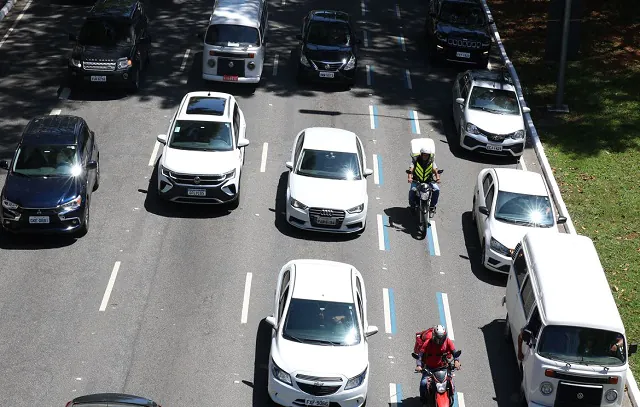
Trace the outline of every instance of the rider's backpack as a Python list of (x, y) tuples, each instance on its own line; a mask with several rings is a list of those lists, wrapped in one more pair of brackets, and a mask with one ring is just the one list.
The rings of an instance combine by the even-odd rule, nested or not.
[(417, 356), (419, 354), (420, 350), (424, 343), (431, 339), (433, 335), (433, 327), (432, 327), (417, 333), (416, 332), (416, 336), (414, 348), (414, 352)]

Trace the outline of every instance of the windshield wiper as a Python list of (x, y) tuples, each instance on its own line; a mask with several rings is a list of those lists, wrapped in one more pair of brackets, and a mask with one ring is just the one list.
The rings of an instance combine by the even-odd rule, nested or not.
[(283, 335), (284, 338), (289, 339), (296, 341), (300, 343), (306, 343), (303, 340), (295, 336), (285, 333)]
[(339, 342), (332, 341), (319, 339), (307, 339), (307, 341), (311, 342), (324, 344), (334, 346), (338, 345), (338, 346), (342, 344)]

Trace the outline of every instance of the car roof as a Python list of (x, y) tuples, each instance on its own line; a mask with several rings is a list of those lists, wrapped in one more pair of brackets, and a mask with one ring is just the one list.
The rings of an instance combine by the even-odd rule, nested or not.
[(98, 0), (89, 12), (90, 17), (107, 17), (131, 19), (136, 8), (138, 0)]
[(471, 70), (467, 71), (470, 75), (473, 85), (496, 89), (501, 89), (513, 91), (515, 92), (515, 88), (508, 72), (481, 70)]
[(232, 113), (231, 108), (233, 99), (232, 95), (226, 93), (218, 92), (197, 91), (188, 93), (183, 98), (178, 111), (177, 120), (187, 120), (215, 122), (230, 122)]
[(133, 395), (117, 393), (97, 393), (95, 394), (91, 394), (78, 397), (72, 400), (72, 404), (101, 406), (108, 405), (104, 403), (119, 403), (133, 406), (148, 407), (159, 407), (156, 403), (149, 399), (142, 397)]
[(339, 22), (350, 23), (351, 19), (350, 15), (346, 12), (333, 10), (311, 10), (308, 15), (311, 21), (326, 22)]
[(263, 7), (262, 6), (264, 0), (219, 0), (214, 7), (209, 23), (210, 25), (221, 24), (227, 24), (244, 26), (258, 28)]
[(548, 196), (548, 192), (542, 175), (532, 171), (526, 171), (510, 168), (493, 168), (497, 179), (498, 190), (500, 191), (541, 196)]
[(295, 269), (295, 280), (293, 286), (292, 297), (300, 299), (317, 300), (348, 303), (353, 303), (354, 301), (352, 282), (352, 271), (354, 267), (348, 264), (331, 261), (319, 260), (300, 259), (294, 261)]
[(540, 313), (548, 325), (556, 325), (579, 326), (597, 329), (606, 329), (624, 334), (624, 327), (604, 271), (592, 240), (585, 236), (563, 233), (551, 234), (538, 231), (531, 231), (526, 234), (522, 242), (529, 259), (530, 271), (536, 276), (533, 280), (541, 307)]
[(78, 136), (85, 122), (81, 117), (69, 115), (49, 115), (34, 118), (27, 124), (23, 132), (21, 143), (28, 144), (59, 144), (64, 145), (77, 144)]
[(305, 133), (303, 147), (304, 149), (321, 150), (340, 152), (357, 153), (356, 138), (356, 134), (350, 131), (342, 129), (321, 127), (315, 127), (304, 129)]

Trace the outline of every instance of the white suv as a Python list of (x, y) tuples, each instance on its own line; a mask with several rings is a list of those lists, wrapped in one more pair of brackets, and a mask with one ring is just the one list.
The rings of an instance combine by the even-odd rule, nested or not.
[(244, 148), (250, 144), (246, 137), (246, 124), (244, 115), (233, 95), (222, 93), (201, 91), (188, 93), (182, 100), (179, 107), (170, 124), (168, 135), (158, 135), (158, 141), (164, 145), (158, 169), (158, 193), (161, 198), (178, 203), (215, 204), (231, 203), (236, 208), (239, 202), (241, 172), (244, 160)]
[(453, 88), (453, 119), (460, 138), (460, 144), (462, 148), (490, 154), (517, 156), (522, 155), (526, 141), (526, 133), (522, 114), (531, 112), (529, 108), (520, 106), (516, 92), (508, 73), (483, 70), (468, 70), (457, 75)]

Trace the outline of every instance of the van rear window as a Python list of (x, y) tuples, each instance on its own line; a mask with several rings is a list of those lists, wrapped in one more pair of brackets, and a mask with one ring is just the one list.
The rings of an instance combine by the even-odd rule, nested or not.
[(205, 38), (205, 43), (211, 45), (232, 46), (237, 43), (240, 46), (253, 45), (260, 46), (259, 33), (256, 28), (236, 25), (219, 24), (209, 26)]

